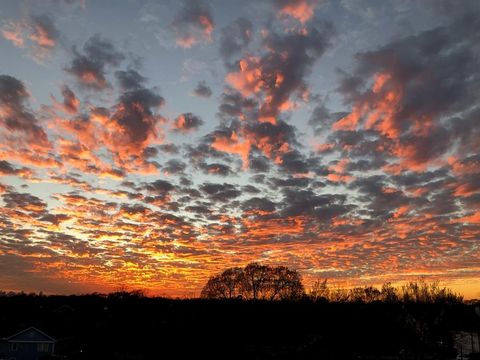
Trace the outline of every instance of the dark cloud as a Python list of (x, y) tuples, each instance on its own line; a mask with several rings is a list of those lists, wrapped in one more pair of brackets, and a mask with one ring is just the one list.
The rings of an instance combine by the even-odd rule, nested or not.
[(121, 87), (125, 91), (137, 89), (142, 88), (147, 79), (135, 70), (131, 69), (126, 70), (120, 70), (115, 72), (115, 75)]
[(243, 202), (241, 207), (245, 211), (253, 211), (251, 210), (257, 211), (268, 212), (272, 212), (276, 210), (276, 204), (270, 200), (265, 198), (255, 197), (253, 197)]
[(38, 219), (41, 221), (46, 222), (47, 222), (57, 226), (61, 224), (61, 223), (70, 219), (72, 218), (68, 215), (62, 214), (47, 214)]
[(246, 185), (242, 187), (242, 191), (246, 193), (253, 194), (257, 194), (261, 193), (261, 190), (259, 188), (252, 185)]
[(4, 160), (1, 160), (0, 163), (0, 174), (3, 175), (14, 175), (16, 174), (18, 170), (13, 167), (10, 163)]
[(387, 182), (387, 177), (382, 175), (375, 175), (356, 179), (348, 186), (352, 189), (356, 189), (360, 194), (359, 199), (368, 209), (368, 215), (373, 219), (379, 220), (388, 218), (390, 216), (401, 206), (406, 206), (410, 203), (410, 199), (401, 191), (397, 190), (392, 191), (389, 187)]
[(178, 154), (180, 150), (179, 151), (179, 147), (176, 144), (172, 143), (168, 143), (170, 144), (163, 144), (158, 147), (160, 150), (166, 153), (171, 154)]
[(3, 160), (0, 160), (0, 176), (6, 176), (13, 175), (25, 177), (31, 177), (33, 173), (29, 168), (25, 167), (17, 168), (7, 161)]
[(110, 86), (106, 78), (106, 71), (107, 67), (116, 67), (125, 59), (125, 55), (116, 49), (114, 45), (108, 40), (103, 38), (98, 35), (94, 35), (86, 41), (82, 49), (84, 51), (80, 52), (75, 48), (73, 50), (74, 56), (70, 66), (66, 68), (66, 71), (76, 77), (79, 84), (90, 89), (101, 90)]
[(215, 201), (223, 202), (227, 202), (236, 198), (241, 195), (241, 191), (237, 189), (234, 185), (225, 183), (223, 184), (204, 183), (200, 186), (200, 190), (207, 194), (209, 198)]
[(72, 114), (76, 114), (78, 113), (78, 109), (80, 102), (73, 91), (66, 85), (63, 85), (61, 91), (63, 98), (63, 110), (67, 113)]
[(310, 190), (303, 190), (287, 187), (282, 190), (283, 196), (282, 204), (285, 204), (280, 213), (284, 216), (297, 216), (301, 215), (306, 216), (311, 216), (321, 221), (327, 222), (335, 217), (344, 215), (350, 211), (353, 207), (353, 205), (345, 204), (346, 199), (346, 195), (328, 195), (330, 194), (319, 195)]
[(221, 102), (219, 106), (218, 116), (222, 119), (228, 120), (234, 118), (236, 118), (243, 114), (247, 110), (252, 110), (250, 109), (255, 108), (259, 105), (255, 100), (243, 97), (239, 92), (229, 91), (222, 94), (221, 98)]
[(19, 80), (11, 76), (5, 75), (0, 75), (0, 123), (3, 128), (12, 132), (23, 133), (30, 140), (35, 140), (39, 148), (49, 147), (47, 136), (43, 129), (39, 126), (36, 117), (26, 106), (27, 101), (30, 97), (28, 92), (23, 83)]
[(205, 81), (200, 81), (197, 85), (193, 92), (196, 96), (207, 98), (211, 97), (212, 93), (212, 91)]
[(315, 107), (312, 113), (308, 122), (314, 130), (315, 135), (318, 135), (323, 132), (329, 132), (332, 124), (349, 114), (346, 112), (337, 112), (333, 113), (328, 110), (325, 104), (321, 103)]
[(184, 0), (180, 11), (176, 16), (171, 25), (177, 45), (188, 49), (199, 42), (211, 41), (214, 24), (212, 11), (208, 3), (203, 0)]
[(217, 175), (222, 176), (227, 176), (232, 175), (234, 174), (230, 167), (230, 166), (224, 164), (218, 163), (209, 163), (211, 164), (204, 163), (200, 163), (199, 166), (205, 174)]
[(280, 165), (281, 169), (285, 171), (290, 173), (303, 174), (307, 174), (310, 170), (309, 164), (307, 163), (306, 158), (299, 150), (293, 150), (288, 152), (281, 155), (280, 159)]
[(16, 210), (21, 210), (30, 213), (34, 216), (39, 216), (44, 214), (46, 210), (47, 206), (45, 202), (41, 199), (35, 196), (28, 193), (7, 192), (2, 195), (2, 199), (7, 207)]
[(222, 29), (221, 33), (219, 49), (220, 54), (224, 60), (228, 68), (234, 66), (229, 62), (235, 57), (242, 53), (252, 40), (253, 36), (253, 25), (248, 19), (241, 17)]
[(304, 188), (308, 187), (310, 183), (310, 179), (309, 179), (305, 177), (300, 177), (278, 178), (274, 177), (269, 180), (269, 181), (273, 186), (278, 187), (293, 187)]
[(163, 170), (167, 172), (169, 174), (177, 174), (182, 173), (186, 170), (187, 164), (179, 160), (175, 159), (170, 159), (172, 160), (167, 161), (163, 167)]
[(169, 182), (168, 181), (160, 179), (145, 185), (145, 189), (152, 193), (161, 194), (159, 195), (167, 194), (173, 190), (174, 186)]
[(156, 157), (158, 155), (159, 149), (155, 147), (146, 147), (143, 151), (143, 157), (147, 159)]
[(198, 214), (206, 215), (210, 215), (212, 212), (212, 211), (208, 206), (202, 205), (192, 205), (190, 206), (185, 207), (185, 208), (186, 211)]
[(270, 164), (267, 157), (263, 156), (259, 155), (260, 156), (254, 156), (250, 155), (249, 162), (249, 169), (254, 172), (260, 173), (261, 172), (268, 172), (270, 169)]

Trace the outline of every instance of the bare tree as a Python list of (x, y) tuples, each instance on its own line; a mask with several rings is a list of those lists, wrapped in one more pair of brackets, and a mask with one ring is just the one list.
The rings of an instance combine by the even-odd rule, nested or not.
[(230, 268), (224, 271), (220, 276), (220, 280), (226, 288), (227, 292), (227, 298), (235, 298), (242, 295), (241, 292), (240, 286), (243, 280), (243, 272), (242, 268), (236, 267), (234, 268)]
[(227, 287), (221, 278), (221, 275), (217, 275), (209, 278), (206, 284), (203, 288), (201, 292), (201, 298), (209, 298), (224, 299), (228, 298), (228, 294), (229, 292)]
[(202, 290), (201, 297), (206, 298), (215, 298), (224, 299), (240, 297), (255, 300), (259, 299), (268, 300), (292, 300), (301, 298), (304, 294), (304, 287), (301, 280), (301, 275), (295, 270), (283, 266), (273, 267), (256, 263), (250, 263), (244, 268), (231, 268), (218, 275), (212, 276)]
[(267, 266), (256, 263), (250, 263), (243, 269), (244, 275), (244, 280), (242, 283), (242, 287), (243, 293), (246, 298), (254, 299), (265, 298), (266, 296), (266, 285), (268, 278), (268, 273), (269, 271)]
[(327, 280), (327, 279), (322, 280), (316, 280), (313, 285), (310, 291), (309, 296), (315, 301), (322, 299), (324, 300), (328, 300), (329, 299), (330, 291), (328, 287)]

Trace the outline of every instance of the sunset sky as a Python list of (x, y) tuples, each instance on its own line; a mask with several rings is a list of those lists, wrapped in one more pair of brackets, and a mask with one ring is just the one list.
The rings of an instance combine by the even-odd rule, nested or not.
[(422, 278), (436, 280), (469, 298), (480, 296), (480, 1), (407, 0), (389, 1), (267, 0), (261, 1), (207, 0), (172, 1), (62, 0), (26, 1), (9, 0), (0, 2), (0, 289), (58, 293), (108, 292), (123, 287), (147, 290), (150, 295), (196, 296), (208, 277), (226, 268), (256, 262), (299, 269), (307, 286), (317, 278), (343, 286), (379, 284)]

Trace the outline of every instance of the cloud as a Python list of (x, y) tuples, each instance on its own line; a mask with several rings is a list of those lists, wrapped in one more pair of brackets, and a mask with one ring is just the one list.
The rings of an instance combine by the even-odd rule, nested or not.
[(203, 171), (206, 174), (217, 175), (227, 177), (225, 176), (233, 175), (234, 173), (230, 167), (230, 166), (224, 164), (218, 163), (212, 163), (208, 164), (201, 162), (199, 166)]
[(146, 162), (142, 155), (144, 150), (154, 143), (161, 141), (162, 137), (158, 127), (159, 123), (163, 121), (162, 117), (156, 113), (157, 109), (163, 105), (165, 101), (163, 97), (158, 94), (155, 89), (150, 89), (141, 87), (123, 92), (114, 107), (110, 117), (106, 118), (98, 117), (100, 124), (105, 127), (105, 131), (103, 135), (103, 141), (106, 147), (114, 154), (114, 158), (116, 165), (120, 167), (138, 171), (151, 172), (156, 172), (155, 166)]
[(145, 187), (149, 192), (157, 194), (167, 194), (174, 189), (174, 186), (169, 182), (168, 181), (160, 179), (146, 185)]
[(187, 164), (179, 160), (175, 159), (170, 159), (170, 160), (166, 162), (162, 169), (168, 174), (177, 174), (182, 173), (186, 170)]
[(180, 11), (174, 19), (171, 25), (177, 45), (184, 48), (189, 48), (200, 42), (208, 42), (212, 41), (212, 35), (214, 27), (212, 12), (209, 5), (202, 0), (184, 0)]
[(191, 113), (183, 113), (178, 116), (175, 120), (173, 126), (175, 131), (186, 133), (196, 130), (203, 124), (203, 120), (199, 117)]
[(2, 27), (1, 31), (4, 38), (12, 42), (17, 47), (24, 48), (29, 39), (29, 46), (35, 59), (42, 60), (50, 54), (50, 52), (57, 44), (60, 34), (51, 17), (45, 14), (31, 16), (18, 22), (8, 22)]
[(265, 30), (258, 56), (250, 54), (239, 59), (237, 70), (230, 71), (225, 78), (226, 83), (231, 86), (222, 96), (222, 102), (219, 109), (219, 114), (224, 120), (233, 122), (237, 119), (241, 121), (238, 126), (233, 126), (230, 131), (221, 131), (212, 134), (212, 146), (215, 150), (240, 155), (245, 169), (249, 167), (249, 156), (252, 149), (262, 152), (265, 156), (279, 165), (283, 163), (286, 170), (292, 163), (293, 157), (298, 156), (293, 147), (297, 144), (293, 128), (288, 126), (281, 118), (282, 113), (292, 110), (296, 107), (295, 99), (306, 101), (309, 93), (306, 78), (315, 62), (319, 59), (329, 45), (334, 30), (329, 24), (317, 23), (310, 26), (308, 31), (277, 33), (271, 28)]
[(229, 66), (232, 59), (242, 53), (250, 43), (253, 38), (253, 25), (249, 20), (243, 17), (240, 17), (221, 30), (219, 51), (227, 66)]
[(30, 24), (31, 28), (31, 33), (29, 39), (34, 42), (39, 46), (43, 48), (51, 48), (55, 46), (59, 36), (59, 32), (55, 26), (51, 18), (48, 15), (44, 14), (42, 15), (32, 16)]
[(80, 101), (75, 94), (67, 85), (62, 85), (61, 91), (63, 98), (63, 103), (59, 103), (52, 95), (52, 99), (56, 108), (70, 115), (74, 115), (78, 114), (79, 109)]
[(106, 78), (106, 68), (118, 66), (124, 59), (125, 55), (116, 49), (114, 44), (98, 35), (94, 35), (86, 41), (82, 49), (84, 51), (80, 52), (75, 48), (73, 50), (73, 58), (69, 67), (65, 68), (66, 72), (74, 76), (80, 85), (87, 88), (97, 90), (102, 90), (110, 86)]
[[(57, 140), (57, 148), (65, 164), (77, 168), (83, 172), (95, 174), (102, 177), (109, 177), (117, 180), (121, 179), (130, 172), (148, 174), (156, 173), (160, 166), (152, 159), (159, 153), (155, 146), (163, 141), (163, 132), (160, 126), (166, 120), (157, 112), (165, 101), (156, 88), (148, 88), (144, 86), (145, 78), (136, 71), (118, 71), (116, 75), (120, 82), (122, 91), (114, 104), (109, 108), (89, 106), (88, 115), (79, 115), (71, 119), (55, 118), (54, 123), (56, 131), (61, 137)], [(71, 100), (77, 98), (64, 88), (65, 101), (62, 106), (72, 112)]]
[(39, 198), (33, 195), (27, 193), (7, 192), (2, 195), (2, 198), (6, 206), (11, 209), (19, 210), (24, 211), (36, 217), (43, 215), (46, 210), (46, 203)]
[(200, 81), (197, 85), (193, 92), (195, 95), (200, 97), (207, 98), (211, 97), (212, 93), (212, 91), (205, 81)]
[(44, 165), (49, 166), (54, 166), (55, 162), (48, 159), (51, 146), (46, 133), (40, 125), (38, 120), (32, 111), (26, 106), (30, 96), (24, 85), (20, 80), (8, 75), (0, 75), (0, 136), (2, 139), (2, 144), (0, 147), (0, 153), (6, 152), (11, 160), (20, 160), (26, 163), (40, 166)]
[(13, 45), (17, 47), (22, 48), (24, 45), (25, 41), (23, 31), (23, 25), (21, 22), (15, 23), (17, 22), (8, 22), (2, 27), (1, 31), (4, 38), (12, 42)]
[(236, 198), (241, 195), (241, 191), (237, 189), (234, 185), (226, 183), (220, 184), (209, 183), (205, 183), (200, 186), (200, 190), (207, 194), (207, 195), (211, 200), (216, 201), (223, 202), (227, 202)]
[(3, 160), (0, 160), (0, 176), (17, 176), (27, 178), (31, 178), (33, 174), (32, 170), (26, 167), (17, 168), (7, 161)]
[[(479, 25), (475, 17), (467, 16), (448, 25), (429, 30), (416, 35), (397, 40), (376, 50), (357, 54), (358, 64), (354, 74), (345, 78), (339, 90), (352, 105), (352, 112), (334, 123), (331, 128), (335, 131), (353, 131), (361, 128), (374, 131), (381, 136), (390, 155), (399, 159), (397, 166), (401, 169), (408, 169), (419, 171), (439, 160), (455, 143), (455, 137), (462, 136), (454, 131), (460, 123), (464, 122), (476, 101), (471, 95), (480, 89), (480, 82), (477, 75), (478, 58), (475, 54), (478, 48), (476, 37), (468, 30)], [(464, 112), (464, 120), (454, 120), (460, 110)]]
[[(0, 286), (26, 284), (36, 291), (40, 286), (68, 292), (86, 288), (106, 292), (120, 283), (175, 295), (200, 289), (210, 274), (227, 267), (259, 260), (268, 264), (296, 265), (308, 283), (320, 274), (338, 281), (382, 282), (404, 280), (421, 273), (441, 279), (480, 277), (475, 249), (478, 243), (480, 194), (480, 154), (478, 34), (471, 30), (479, 25), (474, 13), (461, 21), (437, 17), (413, 26), (410, 35), (389, 40), (387, 30), (379, 46), (375, 37), (369, 38), (367, 51), (362, 42), (348, 43), (348, 51), (360, 50), (351, 61), (337, 63), (336, 46), (331, 57), (323, 58), (329, 46), (337, 44), (332, 26), (319, 21), (320, 13), (315, 14), (316, 1), (284, 1), (268, 2), (269, 16), (260, 11), (255, 16), (222, 18), (218, 42), (219, 58), (208, 66), (224, 65), (227, 73), (213, 68), (214, 78), (226, 80), (217, 97), (213, 97), (211, 85), (196, 78), (190, 86), (195, 95), (219, 102), (216, 114), (209, 101), (202, 104), (209, 115), (207, 134), (196, 133), (204, 121), (195, 115), (196, 100), (177, 110), (178, 100), (164, 110), (164, 93), (149, 83), (151, 76), (140, 71), (136, 57), (97, 34), (75, 49), (67, 67), (74, 81), (56, 81), (62, 88), (51, 106), (41, 104), (42, 94), (30, 93), (22, 81), (7, 75), (0, 75), (0, 246), (4, 275)], [(199, 46), (214, 36), (198, 19), (206, 10), (212, 20), (212, 10), (203, 2), (185, 2), (171, 29), (185, 46), (197, 46), (198, 56), (208, 56)], [(29, 38), (30, 28), (6, 25), (2, 29), (28, 49), (40, 44)], [(340, 69), (336, 94), (327, 85), (334, 80), (321, 69), (348, 63), (346, 71)], [(47, 50), (50, 37), (57, 45), (62, 36), (49, 31), (44, 21), (45, 33), (36, 32)], [(83, 287), (64, 288), (62, 284), (70, 282)], [(165, 110), (172, 122), (161, 115)], [(110, 89), (103, 92), (80, 91)]]
[(121, 70), (114, 73), (120, 85), (121, 89), (125, 91), (130, 90), (142, 88), (147, 79), (135, 70), (131, 69), (125, 71)]
[(316, 0), (274, 0), (276, 8), (277, 7), (279, 16), (289, 16), (297, 20), (301, 23), (304, 24), (310, 20), (311, 20), (314, 15), (314, 10), (316, 5), (318, 1)]

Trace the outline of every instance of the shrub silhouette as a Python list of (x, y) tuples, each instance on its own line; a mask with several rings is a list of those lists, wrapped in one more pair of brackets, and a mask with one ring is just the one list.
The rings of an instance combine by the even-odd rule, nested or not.
[(322, 300), (332, 302), (362, 302), (367, 303), (376, 301), (380, 301), (386, 303), (394, 303), (398, 302), (409, 303), (434, 303), (455, 304), (462, 303), (463, 297), (455, 293), (451, 290), (445, 287), (440, 287), (439, 282), (433, 282), (429, 283), (422, 279), (415, 281), (411, 281), (399, 287), (395, 287), (389, 282), (384, 283), (380, 289), (372, 286), (356, 287), (347, 289), (343, 288), (334, 288), (330, 289), (327, 283), (327, 279), (322, 280), (317, 280), (313, 285), (308, 295), (311, 300), (315, 301)]

